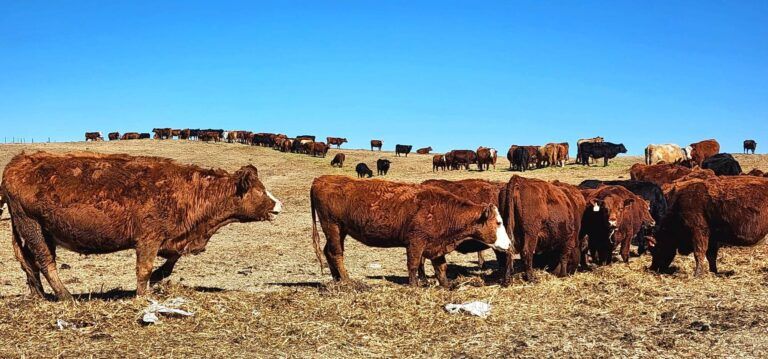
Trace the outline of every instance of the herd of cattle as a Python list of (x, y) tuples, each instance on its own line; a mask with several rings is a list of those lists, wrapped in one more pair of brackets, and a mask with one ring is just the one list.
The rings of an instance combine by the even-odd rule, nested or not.
[[(638, 256), (650, 252), (652, 270), (667, 272), (676, 254), (695, 254), (695, 275), (704, 274), (705, 259), (711, 272), (717, 272), (716, 256), (721, 245), (756, 245), (768, 235), (768, 176), (757, 169), (744, 174), (734, 157), (720, 153), (718, 141), (706, 140), (683, 148), (673, 145), (648, 145), (645, 162), (630, 167), (630, 180), (614, 181), (587, 180), (576, 186), (556, 181), (550, 182), (513, 175), (506, 183), (474, 179), (456, 181), (430, 180), (417, 184), (322, 175), (313, 181), (310, 192), (313, 246), (322, 270), (323, 256), (335, 281), (350, 278), (344, 266), (344, 240), (347, 235), (371, 247), (405, 247), (410, 284), (418, 285), (425, 280), (424, 261), (429, 258), (441, 286), (449, 286), (445, 254), (454, 251), (477, 254), (482, 267), (482, 251), (491, 248), (496, 255), (504, 284), (521, 267), (525, 279), (534, 280), (533, 268), (542, 268), (561, 276), (613, 262), (616, 250), (625, 263), (629, 260), (631, 243), (637, 246)], [(136, 250), (137, 295), (145, 294), (148, 286), (169, 276), (181, 255), (202, 253), (210, 237), (226, 223), (270, 220), (282, 211), (282, 203), (261, 184), (256, 167), (246, 165), (234, 173), (179, 164), (166, 158), (86, 153), (55, 154), (41, 152), (17, 154), (5, 168), (0, 186), (0, 211), (6, 202), (11, 215), (14, 254), (26, 275), (31, 294), (44, 296), (40, 275), (44, 276), (59, 299), (72, 298), (57, 274), (56, 249), (58, 245), (82, 254), (109, 253), (129, 249)], [(521, 171), (529, 167), (532, 157), (536, 166), (562, 166), (568, 159), (568, 143), (555, 143), (544, 146), (513, 146), (509, 152)], [(296, 142), (311, 155), (326, 154), (305, 143), (316, 143), (311, 136), (288, 137), (229, 131), (226, 139), (293, 151)], [(477, 151), (459, 150), (443, 154), (445, 167), (496, 166), (496, 150), (482, 147)], [(579, 143), (578, 162), (587, 165), (592, 158), (612, 158), (626, 148), (595, 138)], [(386, 175), (392, 162), (381, 158), (377, 163), (378, 175)], [(175, 137), (173, 129), (155, 129), (158, 139)], [(339, 152), (331, 165), (343, 166), (345, 155)], [(363, 164), (358, 177), (372, 177), (372, 171)], [(327, 143), (341, 146), (347, 139), (329, 137)], [(195, 132), (198, 139), (206, 138), (217, 130)], [(165, 263), (153, 271), (155, 257), (165, 257)], [(412, 148), (398, 146), (396, 152), (407, 155)], [(754, 151), (755, 141), (745, 141), (744, 148)], [(326, 238), (322, 247), (317, 222)], [(519, 253), (521, 266), (512, 264)]]

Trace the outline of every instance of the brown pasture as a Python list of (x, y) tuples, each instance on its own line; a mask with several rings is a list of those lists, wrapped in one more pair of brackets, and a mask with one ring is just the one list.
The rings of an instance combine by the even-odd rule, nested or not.
[[(160, 325), (145, 327), (137, 322), (147, 298), (133, 298), (135, 257), (131, 250), (107, 255), (83, 256), (59, 249), (60, 276), (79, 301), (56, 303), (26, 298), (25, 279), (12, 253), (10, 227), (7, 210), (0, 221), (0, 357), (324, 357), (591, 357), (761, 356), (768, 351), (768, 342), (764, 340), (768, 325), (768, 256), (765, 245), (748, 248), (726, 248), (720, 251), (720, 274), (693, 279), (693, 257), (677, 257), (674, 263), (679, 269), (669, 276), (647, 272), (650, 257), (631, 258), (629, 265), (617, 264), (559, 279), (544, 272), (537, 273), (539, 284), (516, 279), (510, 287), (502, 288), (490, 277), (491, 269), (479, 270), (475, 255), (449, 254), (449, 275), (457, 279), (454, 290), (438, 288), (433, 278), (430, 288), (408, 288), (404, 249), (369, 249), (350, 239), (346, 241), (345, 261), (353, 282), (341, 285), (332, 283), (327, 270), (321, 275), (312, 249), (308, 194), (312, 178), (322, 174), (345, 174), (356, 178), (353, 165), (332, 169), (327, 159), (238, 144), (141, 140), (133, 141), (0, 145), (0, 171), (15, 153), (25, 150), (69, 151), (78, 150), (169, 157), (181, 162), (234, 170), (247, 163), (257, 165), (262, 182), (284, 203), (285, 210), (275, 221), (227, 225), (212, 238), (204, 254), (182, 258), (169, 281), (154, 288), (150, 297), (161, 300), (182, 296), (190, 301), (186, 308), (196, 313), (190, 318), (163, 318)], [(377, 158), (386, 157), (394, 162), (386, 179), (414, 182), (435, 178), (481, 178), (506, 181), (510, 176), (505, 161), (494, 170), (432, 172), (431, 154), (395, 157), (393, 152), (342, 149), (350, 165), (365, 161), (373, 169)], [(618, 157), (607, 168), (574, 166), (527, 171), (522, 175), (577, 184), (585, 179), (629, 179), (628, 166), (644, 160), (640, 157)], [(493, 306), (487, 319), (444, 312), (443, 305), (483, 299)], [(768, 157), (735, 155), (745, 171), (755, 168), (768, 171)], [(57, 318), (76, 324), (76, 328), (57, 329)], [(331, 157), (340, 150), (330, 149)]]

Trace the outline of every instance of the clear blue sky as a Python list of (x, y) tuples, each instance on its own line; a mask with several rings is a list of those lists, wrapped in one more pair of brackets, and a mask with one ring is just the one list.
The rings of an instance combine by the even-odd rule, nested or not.
[(399, 143), (433, 147), (439, 151), (488, 145), (504, 151), (511, 144), (541, 144), (601, 135), (612, 141), (625, 143), (631, 153), (639, 154), (647, 143), (686, 143), (705, 138), (717, 137), (726, 151), (740, 151), (743, 139), (756, 138), (759, 148), (768, 148), (768, 1), (328, 1), (250, 1), (238, 2), (146, 1), (0, 1), (0, 136), (61, 140), (81, 140), (84, 131), (147, 131), (153, 127), (208, 127), (350, 138), (350, 147), (367, 147), (371, 137), (385, 140), (385, 150)]

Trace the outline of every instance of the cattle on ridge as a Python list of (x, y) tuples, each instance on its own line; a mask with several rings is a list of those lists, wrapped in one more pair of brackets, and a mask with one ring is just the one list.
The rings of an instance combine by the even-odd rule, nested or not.
[(752, 154), (754, 154), (756, 149), (757, 144), (756, 141), (752, 140), (745, 140), (743, 144), (743, 153), (748, 154), (751, 149)]

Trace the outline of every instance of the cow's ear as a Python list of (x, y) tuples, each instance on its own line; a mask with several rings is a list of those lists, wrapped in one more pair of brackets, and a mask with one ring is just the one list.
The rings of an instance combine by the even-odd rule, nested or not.
[(633, 198), (627, 198), (629, 199), (625, 199), (624, 203), (624, 207), (625, 207), (629, 206), (635, 202), (635, 199)]
[(492, 205), (486, 205), (480, 215), (479, 222), (483, 223), (493, 216), (493, 209)]
[(250, 190), (254, 183), (254, 182), (258, 180), (258, 172), (255, 166), (249, 165), (240, 168), (235, 174), (236, 184), (236, 195), (241, 197)]

